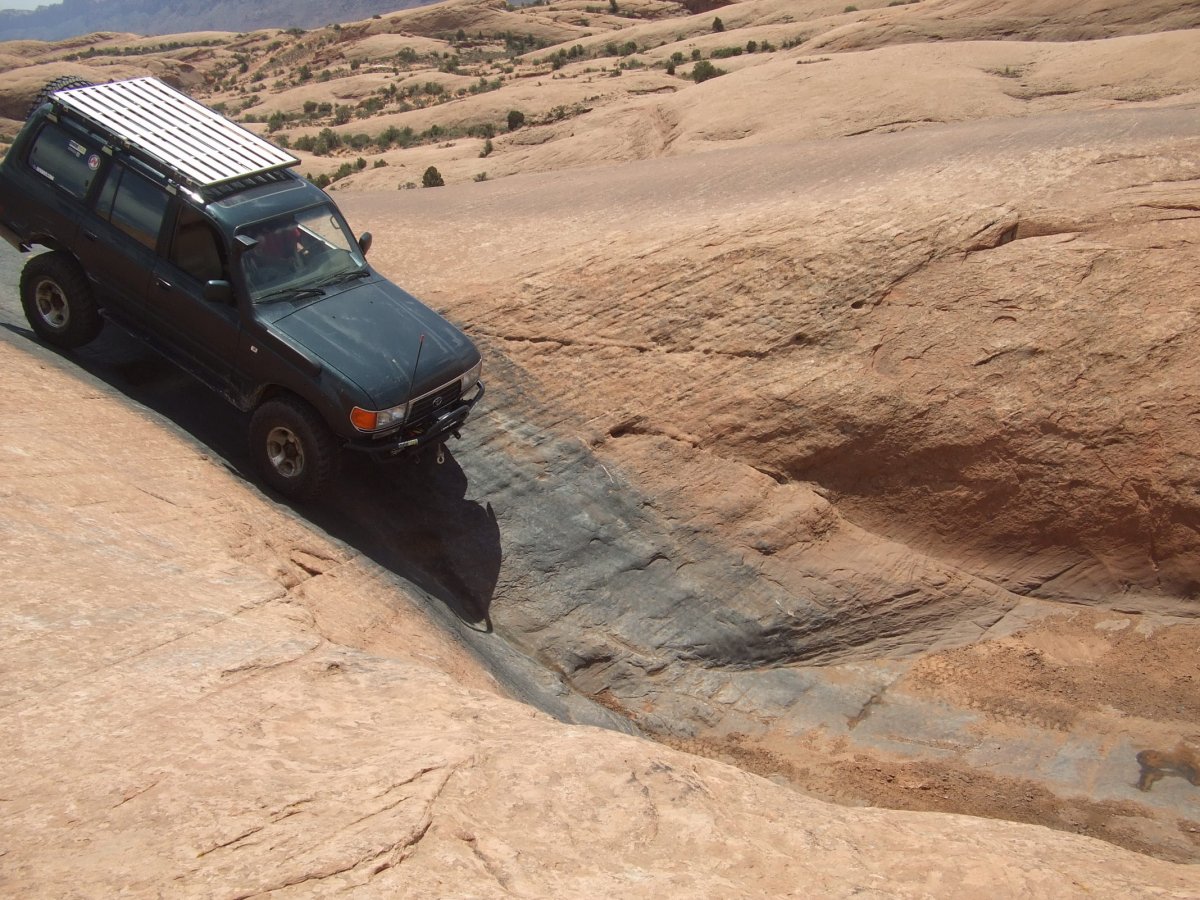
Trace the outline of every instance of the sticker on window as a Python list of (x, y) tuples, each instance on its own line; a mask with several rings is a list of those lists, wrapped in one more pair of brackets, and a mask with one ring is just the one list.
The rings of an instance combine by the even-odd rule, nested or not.
[(68, 149), (77, 157), (83, 157), (87, 152), (87, 148), (75, 140), (70, 140), (68, 144)]
[(100, 162), (99, 155), (93, 153), (88, 158), (87, 163), (88, 167), (91, 171), (95, 171), (99, 168)]

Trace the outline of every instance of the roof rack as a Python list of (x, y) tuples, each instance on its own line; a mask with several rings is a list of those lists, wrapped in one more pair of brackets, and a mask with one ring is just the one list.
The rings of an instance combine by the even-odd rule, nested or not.
[(57, 91), (51, 99), (66, 110), (84, 117), (113, 135), (122, 146), (140, 152), (182, 186), (198, 191), (231, 182), (284, 169), (298, 164), (299, 159), (154, 78), (147, 77)]

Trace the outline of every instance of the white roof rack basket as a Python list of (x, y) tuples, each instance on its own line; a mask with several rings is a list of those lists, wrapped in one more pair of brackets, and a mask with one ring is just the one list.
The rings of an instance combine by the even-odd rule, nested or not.
[(147, 77), (58, 91), (52, 96), (55, 102), (97, 124), (134, 150), (141, 152), (167, 169), (166, 173), (187, 187), (198, 190), (294, 166), (300, 161), (295, 157), (154, 78)]

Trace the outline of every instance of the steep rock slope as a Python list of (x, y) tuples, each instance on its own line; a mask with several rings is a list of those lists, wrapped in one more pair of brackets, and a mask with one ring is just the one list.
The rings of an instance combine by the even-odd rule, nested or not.
[[(983, 812), (1087, 829), (1127, 845), (1188, 859), (1197, 853), (1189, 783), (1178, 778), (1156, 793), (1139, 790), (1137, 753), (1194, 741), (1195, 592), (1198, 569), (1193, 438), (1197, 386), (1186, 349), (1195, 328), (1197, 138), (1189, 109), (1058, 116), (737, 151), (403, 196), (404, 242), (376, 245), (380, 264), (450, 309), (520, 368), (493, 361), (490, 409), (461, 458), (473, 490), (496, 510), (504, 554), (490, 610), (498, 632), (651, 732), (723, 753), (831, 796)], [(1012, 677), (1051, 633), (1067, 628), (1108, 658), (1100, 686), (1082, 684), (1070, 655), (1051, 666), (1081, 700), (1074, 714), (1029, 708), (1017, 693), (1000, 702), (977, 687), (934, 701), (915, 655), (1015, 636)], [(396, 213), (393, 198), (345, 195), (352, 218), (379, 234)], [(1130, 621), (1164, 648), (1152, 671), (1123, 663)], [(1143, 708), (1106, 700), (1140, 683), (1162, 686), (1164, 704)], [(1062, 599), (1103, 611), (1038, 623)], [(892, 790), (900, 782), (953, 781), (945, 794)], [(1013, 791), (1030, 791), (1025, 809), (1004, 800)]]
[[(607, 892), (631, 896), (775, 896), (796, 890), (831, 896), (1193, 896), (1197, 873), (1074, 836), (970, 818), (838, 808), (815, 801), (745, 772), (612, 732), (564, 725), (476, 686), (482, 678), (425, 620), (412, 598), (353, 574), (363, 562), (262, 499), (180, 440), (96, 387), (3, 343), (5, 435), (0, 441), (0, 484), (6, 508), (0, 546), (14, 602), (4, 607), (3, 804), (4, 891), (44, 898), (77, 892), (188, 896), (384, 896), (505, 895), (531, 897)], [(229, 508), (306, 545), (290, 559), (314, 580), (352, 578), (358, 590), (330, 590), (316, 606), (248, 561), (238, 539), (208, 520)], [(357, 651), (326, 635), (320, 612), (377, 616), (383, 598), (421, 647)], [(105, 427), (84, 445), (66, 424), (84, 415)], [(27, 568), (34, 547), (41, 564)]]

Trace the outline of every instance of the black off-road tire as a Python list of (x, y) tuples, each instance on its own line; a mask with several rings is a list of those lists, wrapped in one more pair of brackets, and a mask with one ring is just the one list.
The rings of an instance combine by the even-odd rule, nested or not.
[(93, 83), (77, 77), (68, 75), (55, 78), (38, 91), (29, 109), (26, 118), (30, 116), (47, 101), (54, 92), (72, 88), (93, 86)]
[(317, 496), (328, 486), (336, 474), (339, 450), (336, 439), (320, 415), (308, 404), (297, 398), (285, 396), (266, 401), (254, 411), (249, 428), (252, 457), (265, 483), (287, 497), (298, 500), (306, 500)]
[(103, 324), (86, 275), (72, 257), (60, 250), (32, 257), (26, 264), (21, 274), (20, 291), (23, 309), (27, 320), (34, 331), (43, 341), (63, 349), (72, 349), (85, 345), (98, 335)]

